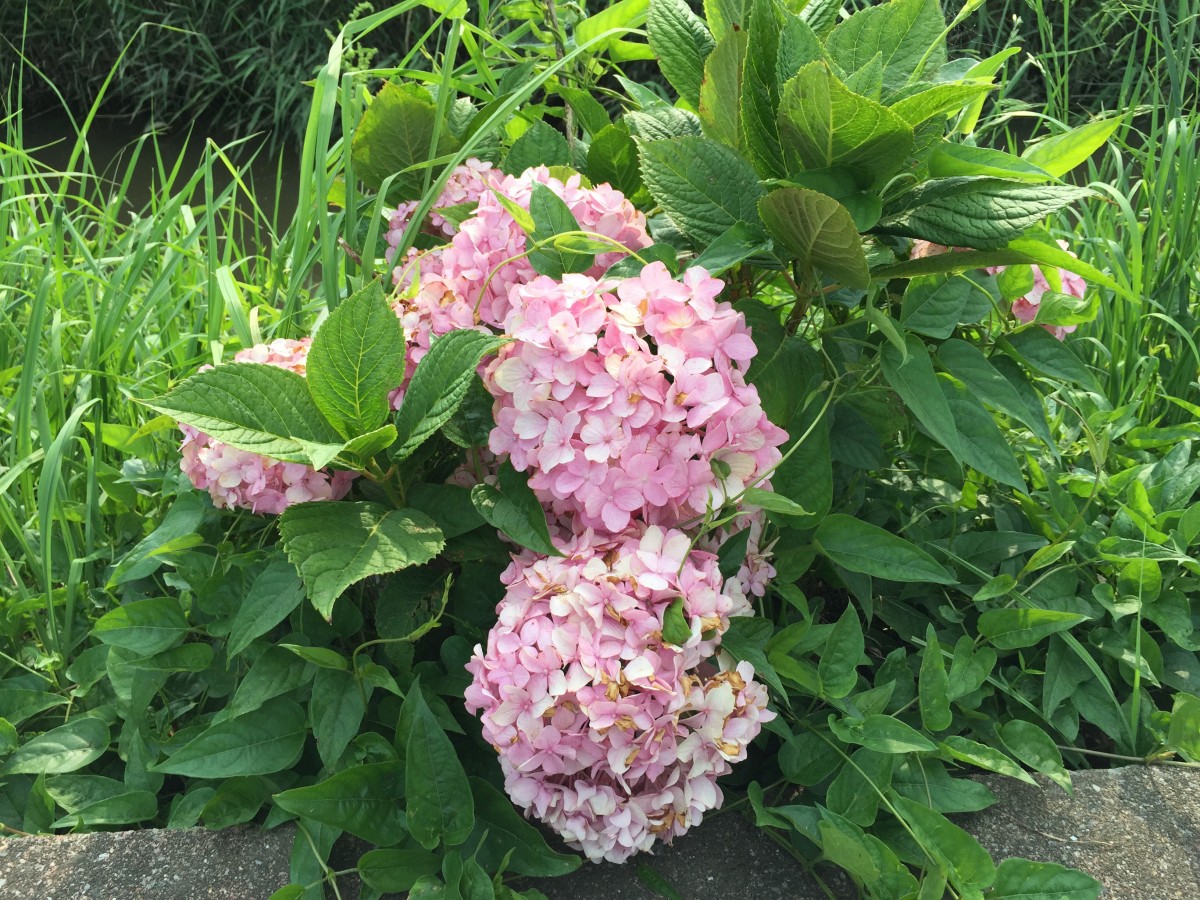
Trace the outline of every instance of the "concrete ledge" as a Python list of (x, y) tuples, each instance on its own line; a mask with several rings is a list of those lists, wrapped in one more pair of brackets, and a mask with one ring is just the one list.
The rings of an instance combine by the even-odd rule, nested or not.
[[(1014, 856), (1078, 867), (1101, 881), (1110, 900), (1198, 900), (1200, 896), (1200, 771), (1175, 767), (1129, 767), (1123, 769), (1074, 773), (1074, 798), (1048, 783), (1041, 789), (999, 777), (983, 778), (1001, 800), (992, 809), (955, 820), (978, 837), (997, 860)], [(294, 830), (286, 826), (269, 831), (250, 828), (134, 831), (0, 840), (0, 900), (264, 900), (285, 883)], [(649, 900), (655, 896), (636, 877), (638, 863), (646, 862), (686, 900), (823, 900), (828, 896), (800, 863), (734, 812), (711, 819), (667, 849), (624, 866), (586, 865), (571, 876), (536, 883), (553, 900)], [(855, 891), (837, 871), (821, 872), (834, 897), (854, 898)], [(358, 848), (346, 845), (335, 850), (338, 868), (353, 866)], [(357, 885), (346, 884), (344, 900), (357, 898)]]

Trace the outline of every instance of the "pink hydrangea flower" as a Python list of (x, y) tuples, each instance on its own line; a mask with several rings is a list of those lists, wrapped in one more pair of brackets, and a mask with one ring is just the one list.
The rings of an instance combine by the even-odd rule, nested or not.
[[(348, 471), (315, 470), (304, 465), (279, 461), (251, 452), (233, 448), (192, 427), (180, 424), (183, 434), (181, 468), (196, 489), (207, 491), (217, 508), (245, 508), (255, 513), (278, 514), (291, 505), (315, 500), (337, 500), (346, 495), (356, 474)], [(242, 350), (234, 358), (235, 364), (248, 362), (276, 366), (304, 375), (311, 338), (298, 340), (281, 339)]]
[[(590, 859), (618, 861), (682, 833), (722, 801), (716, 779), (744, 756), (748, 745), (774, 714), (766, 709), (766, 693), (747, 662), (725, 671), (700, 666), (711, 656), (735, 604), (723, 591), (714, 553), (692, 550), (686, 533), (649, 526), (613, 538), (586, 532), (563, 543), (564, 559), (520, 554), (501, 578), (508, 587), (486, 647), (477, 646), (468, 668), (474, 678), (466, 693), (467, 708), (480, 714), (486, 739), (497, 749), (509, 794), (519, 807), (543, 820)], [(679, 645), (663, 641), (664, 616), (679, 598), (690, 634)]]
[(614, 285), (580, 274), (565, 276), (561, 282), (542, 276), (515, 290), (504, 330), (517, 340), (503, 348), (485, 371), (485, 384), (497, 399), (490, 450), (507, 455), (516, 470), (530, 472), (529, 483), (552, 514), (580, 531), (587, 528), (616, 535), (635, 521), (672, 527), (721, 506), (768, 473), (778, 462), (785, 433), (766, 419), (756, 389), (745, 382), (743, 368), (756, 352), (743, 316), (715, 299), (723, 284), (700, 269), (689, 269), (682, 282), (673, 280), (663, 263), (651, 263), (636, 277)]
[[(476, 203), (481, 195), (487, 191), (488, 179), (492, 170), (492, 163), (470, 157), (452, 172), (442, 192), (432, 206), (429, 216), (429, 224), (432, 229), (448, 238), (457, 232), (456, 225), (439, 214), (437, 210), (450, 207)], [(391, 262), (418, 205), (418, 201), (406, 201), (388, 213), (388, 229), (385, 236), (388, 246), (385, 259)]]

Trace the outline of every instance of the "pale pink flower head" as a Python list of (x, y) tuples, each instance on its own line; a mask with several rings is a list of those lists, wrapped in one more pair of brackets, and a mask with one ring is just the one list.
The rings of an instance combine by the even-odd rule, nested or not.
[[(278, 514), (292, 504), (317, 500), (338, 500), (346, 495), (356, 474), (348, 471), (316, 470), (304, 465), (282, 462), (251, 452), (233, 448), (190, 426), (179, 424), (183, 433), (181, 469), (197, 489), (207, 491), (217, 508), (243, 508), (259, 514)], [(304, 376), (311, 338), (297, 340), (280, 339), (245, 349), (236, 354), (234, 363), (255, 363), (276, 366)]]
[[(458, 232), (456, 225), (437, 212), (451, 207), (475, 204), (485, 191), (492, 167), (491, 163), (474, 158), (470, 158), (454, 169), (441, 193), (435, 201), (430, 211), (428, 225), (436, 233), (449, 238)], [(388, 248), (385, 254), (388, 261), (392, 262), (396, 251), (411, 223), (412, 216), (418, 206), (418, 201), (406, 201), (386, 213), (388, 220), (388, 229), (385, 235)]]

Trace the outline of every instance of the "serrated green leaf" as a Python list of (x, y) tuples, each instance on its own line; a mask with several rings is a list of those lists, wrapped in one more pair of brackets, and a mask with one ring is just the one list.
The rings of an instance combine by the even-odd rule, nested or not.
[(848, 211), (837, 201), (819, 192), (793, 187), (774, 190), (759, 202), (759, 211), (763, 221), (777, 241), (804, 267), (813, 267), (849, 287), (866, 288), (871, 281), (860, 236)]
[(930, 47), (934, 48), (926, 62), (926, 69), (936, 71), (946, 60), (944, 41), (939, 42), (946, 24), (937, 0), (895, 0), (889, 3), (861, 9), (837, 25), (826, 39), (826, 49), (830, 57), (846, 72), (854, 72), (866, 65), (877, 53), (882, 55), (885, 87), (898, 87), (908, 82), (915, 72), (919, 76), (918, 66)]
[(742, 74), (747, 52), (748, 34), (737, 30), (728, 34), (720, 40), (705, 61), (703, 82), (700, 87), (698, 113), (706, 135), (736, 150), (741, 150), (744, 142), (741, 118), (742, 94)]
[(568, 166), (572, 164), (570, 156), (569, 146), (563, 134), (544, 122), (538, 121), (532, 124), (516, 139), (506, 155), (502, 167), (503, 171), (513, 175), (519, 175), (529, 168), (537, 166)]
[(243, 775), (270, 774), (288, 769), (298, 762), (308, 731), (305, 713), (295, 702), (276, 698), (252, 712), (208, 727), (165, 760), (150, 767), (151, 771), (200, 778), (225, 778)]
[(694, 108), (698, 106), (705, 59), (713, 51), (715, 44), (704, 22), (693, 14), (685, 0), (650, 0), (646, 24), (650, 46), (658, 60), (663, 75), (680, 96)]
[(463, 401), (474, 380), (480, 360), (503, 344), (504, 339), (468, 328), (451, 332), (434, 340), (428, 352), (416, 367), (395, 419), (399, 445), (393, 452), (393, 459), (398, 462), (408, 458), (420, 445), (450, 420)]
[[(386, 82), (364, 112), (354, 131), (351, 150), (355, 175), (375, 191), (381, 189), (384, 180), (396, 174), (389, 192), (389, 201), (418, 199), (424, 183), (424, 173), (420, 170), (398, 174), (411, 167), (457, 149), (457, 142), (447, 127), (439, 127), (436, 107), (427, 91), (418, 85)], [(439, 140), (434, 147), (435, 133)]]
[(702, 133), (702, 127), (699, 119), (694, 113), (675, 107), (661, 105), (627, 113), (623, 120), (628, 126), (632, 135), (643, 140), (667, 140), (672, 138), (689, 136), (700, 137)]
[(716, 240), (736, 223), (743, 222), (755, 228), (759, 220), (757, 205), (762, 192), (756, 175), (748, 163), (733, 150), (711, 140), (695, 137), (680, 137), (669, 140), (645, 142), (640, 149), (642, 176), (652, 196), (677, 226), (698, 245), (706, 245)]
[(251, 363), (236, 363), (222, 366), (193, 375), (161, 397), (146, 403), (153, 409), (168, 414), (226, 444), (278, 460), (323, 468), (340, 452), (345, 442), (313, 402), (302, 375), (274, 366)]
[(399, 319), (389, 306), (380, 283), (376, 280), (339, 304), (317, 332), (307, 356), (306, 379), (313, 400), (329, 422), (348, 440), (378, 428), (389, 412), (388, 393), (403, 382), (406, 354), (404, 333)]
[(588, 149), (587, 164), (587, 174), (596, 185), (607, 183), (627, 197), (634, 197), (643, 187), (639, 166), (636, 142), (624, 128), (611, 124), (595, 135)]
[(275, 795), (274, 800), (282, 809), (354, 835), (374, 844), (386, 846), (397, 842), (407, 834), (406, 819), (400, 805), (405, 795), (405, 764), (399, 760), (354, 766), (313, 785), (289, 790)]
[(822, 60), (803, 66), (797, 75), (783, 86), (778, 113), (780, 139), (790, 169), (822, 169), (841, 165), (861, 173), (864, 183), (880, 187), (902, 168), (914, 140), (912, 129), (906, 122), (881, 104), (851, 92)]
[(384, 574), (427, 562), (439, 553), (444, 545), (444, 538), (432, 520), (424, 514), (412, 509), (392, 510), (371, 502), (312, 502), (290, 506), (280, 518), (280, 531), (286, 555), (299, 570), (313, 604), (322, 615), (330, 617), (334, 602), (346, 588), (370, 575)]
[(748, 26), (748, 41), (744, 66), (740, 114), (745, 148), (756, 169), (765, 177), (783, 177), (787, 171), (780, 142), (776, 115), (779, 103), (780, 78), (776, 63), (783, 51), (780, 41), (781, 12), (772, 0), (752, 0)]

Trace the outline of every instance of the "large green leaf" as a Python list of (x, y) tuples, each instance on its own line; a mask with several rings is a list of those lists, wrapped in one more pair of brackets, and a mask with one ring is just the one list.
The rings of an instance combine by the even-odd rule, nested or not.
[(192, 376), (147, 405), (236, 448), (253, 452), (278, 460), (324, 467), (342, 450), (344, 443), (337, 431), (324, 417), (314, 402), (302, 376), (279, 367), (252, 363), (238, 363), (218, 367)]
[(1015, 388), (991, 363), (977, 347), (962, 340), (954, 339), (943, 342), (938, 348), (935, 358), (946, 371), (959, 380), (978, 398), (986, 404), (1025, 424), (1048, 445), (1052, 444), (1052, 439), (1044, 418), (1030, 411)]
[(752, 0), (741, 97), (741, 118), (745, 148), (758, 171), (765, 177), (784, 177), (787, 172), (778, 132), (777, 115), (780, 81), (776, 63), (780, 53), (780, 12), (774, 0)]
[(1050, 215), (1069, 203), (1091, 195), (1091, 190), (1067, 185), (1033, 185), (986, 177), (953, 177), (928, 182), (912, 191), (903, 201), (903, 209), (885, 215), (876, 228), (881, 232), (918, 238), (949, 246), (965, 246), (983, 249), (1001, 248)]
[(933, 86), (904, 98), (890, 106), (890, 110), (914, 128), (927, 120), (936, 116), (953, 113), (995, 87), (989, 83), (953, 82)]
[(704, 22), (693, 13), (685, 0), (650, 0), (646, 24), (650, 44), (658, 61), (662, 73), (683, 99), (694, 108), (699, 105), (700, 89), (704, 73), (704, 61), (714, 47), (714, 41)]
[(92, 632), (95, 637), (107, 644), (130, 650), (140, 655), (150, 656), (176, 644), (188, 633), (189, 626), (179, 600), (173, 597), (158, 597), (126, 603), (110, 611), (97, 620)]
[(907, 359), (894, 345), (888, 344), (882, 348), (880, 357), (881, 367), (886, 380), (930, 434), (957, 458), (961, 458), (960, 441), (953, 413), (941, 390), (927, 350), (923, 342), (914, 335), (906, 335)]
[(266, 633), (285, 619), (304, 598), (304, 586), (292, 564), (281, 556), (273, 556), (263, 571), (258, 574), (239, 604), (231, 625), (228, 640), (228, 654), (232, 657), (246, 649), (254, 639)]
[(908, 541), (882, 528), (848, 515), (832, 514), (824, 519), (816, 531), (814, 540), (823, 554), (848, 570), (894, 581), (945, 584), (954, 584), (957, 579), (920, 548)]
[(499, 469), (497, 485), (479, 484), (472, 488), (471, 499), (477, 509), (487, 522), (502, 532), (515, 542), (536, 552), (556, 556), (562, 555), (551, 541), (545, 513), (535, 494), (528, 486), (526, 476), (516, 472), (506, 461)]
[(474, 800), (466, 774), (452, 744), (430, 710), (420, 690), (409, 690), (400, 720), (410, 722), (406, 746), (407, 767), (405, 777), (408, 826), (414, 838), (427, 849), (434, 849), (442, 840), (448, 847), (462, 844), (472, 832), (475, 820)]
[(405, 340), (401, 322), (389, 306), (379, 281), (374, 281), (339, 304), (317, 332), (307, 357), (306, 374), (308, 387), (314, 401), (329, 422), (348, 440), (377, 428), (389, 414), (388, 393), (403, 382), (405, 365)]
[(732, 32), (720, 40), (714, 50), (705, 61), (704, 78), (700, 89), (699, 116), (707, 136), (740, 151), (744, 142), (741, 119), (743, 66), (746, 59), (748, 36), (745, 32)]
[(514, 142), (504, 159), (503, 171), (517, 176), (532, 166), (566, 166), (572, 163), (569, 146), (563, 134), (544, 122), (538, 121), (531, 124)]
[(850, 718), (831, 720), (830, 726), (835, 736), (846, 743), (862, 745), (878, 752), (895, 754), (913, 752), (931, 752), (937, 749), (935, 744), (910, 726), (893, 716), (881, 714), (872, 714), (860, 719)]
[(706, 21), (715, 39), (719, 41), (731, 33), (745, 32), (748, 23), (753, 0), (704, 0), (703, 7)]
[(861, 664), (865, 647), (861, 623), (853, 604), (849, 604), (831, 631), (820, 656), (818, 670), (822, 693), (826, 697), (837, 699), (847, 696), (856, 686), (858, 679), (857, 667)]
[[(546, 185), (535, 182), (532, 187), (529, 210), (533, 223), (533, 229), (527, 240), (527, 245), (551, 240), (557, 235), (580, 231), (580, 225), (564, 201)], [(575, 273), (585, 271), (593, 266), (596, 258), (593, 253), (560, 248), (555, 241), (531, 251), (528, 258), (531, 265), (538, 273), (560, 280), (565, 273)]]
[(312, 502), (290, 506), (280, 518), (280, 531), (287, 556), (300, 572), (312, 601), (319, 612), (329, 618), (335, 601), (348, 586), (370, 575), (384, 574), (427, 562), (439, 553), (444, 545), (443, 536), (429, 516), (412, 509), (391, 510), (371, 502)]
[(706, 245), (716, 240), (738, 221), (757, 226), (759, 218), (757, 204), (762, 191), (755, 173), (748, 163), (733, 150), (712, 140), (686, 136), (667, 140), (657, 140), (642, 144), (640, 154), (643, 179), (655, 200), (679, 228), (698, 245)]
[(1020, 156), (1024, 161), (1040, 168), (1053, 176), (1062, 176), (1091, 157), (1111, 136), (1123, 121), (1123, 117), (1118, 116), (1088, 123), (1061, 134), (1046, 138), (1028, 147)]
[(1, 774), (51, 774), (73, 772), (90, 764), (100, 758), (109, 747), (110, 733), (108, 726), (101, 719), (90, 716), (77, 716), (64, 724), (32, 738), (8, 756), (0, 770)]
[(934, 178), (961, 176), (988, 176), (1014, 179), (1034, 183), (1050, 181), (1053, 177), (1048, 172), (1017, 156), (993, 149), (945, 141), (938, 143), (929, 159), (929, 175)]
[(986, 308), (990, 308), (989, 296), (973, 281), (965, 277), (945, 275), (914, 277), (905, 291), (901, 307), (900, 322), (907, 330), (937, 338), (948, 338), (964, 318), (971, 307), (982, 303)]
[(474, 380), (476, 368), (483, 357), (501, 345), (504, 340), (486, 333), (465, 329), (451, 332), (434, 340), (429, 351), (417, 366), (395, 418), (395, 422), (400, 444), (392, 456), (397, 461), (402, 461), (449, 420), (461, 405)]
[(623, 125), (608, 125), (595, 135), (588, 149), (587, 162), (587, 174), (594, 184), (608, 183), (628, 197), (633, 197), (643, 190), (636, 143)]
[(990, 885), (995, 878), (995, 865), (987, 851), (969, 834), (929, 807), (895, 794), (893, 800), (897, 813), (909, 826), (924, 850), (947, 867), (949, 878), (961, 891), (964, 886), (973, 886), (977, 891)]
[(959, 436), (958, 448), (961, 461), (997, 482), (1027, 493), (1028, 489), (1023, 476), (1021, 467), (1009, 443), (991, 415), (967, 389), (940, 378), (938, 383), (951, 410)]
[(886, 3), (861, 9), (837, 25), (826, 40), (826, 51), (844, 72), (854, 72), (864, 67), (879, 53), (882, 59), (884, 85), (889, 88), (899, 87), (908, 82), (927, 53), (932, 49), (924, 68), (934, 73), (945, 61), (946, 55), (942, 33), (946, 25), (937, 0), (894, 0)]
[(1088, 616), (1062, 611), (1039, 609), (997, 609), (984, 612), (979, 618), (978, 627), (980, 635), (990, 640), (997, 648), (1009, 650), (1032, 646), (1052, 634), (1070, 629), (1086, 620)]
[(1097, 900), (1103, 889), (1102, 884), (1083, 872), (1050, 862), (1036, 862), (1015, 857), (1003, 860), (996, 869), (996, 876), (992, 892), (988, 896), (994, 900)]
[(370, 687), (359, 682), (350, 672), (339, 669), (320, 667), (315, 674), (309, 706), (309, 714), (319, 756), (327, 769), (333, 769), (352, 739), (358, 734), (366, 711), (366, 703), (370, 695)]
[(864, 185), (881, 186), (902, 168), (914, 141), (912, 128), (901, 118), (881, 104), (851, 92), (822, 60), (806, 64), (783, 88), (778, 115), (780, 138), (791, 169), (823, 169), (841, 165), (859, 172)]
[(314, 785), (290, 790), (275, 795), (274, 800), (284, 810), (347, 832), (374, 844), (384, 846), (396, 843), (405, 836), (407, 829), (402, 804), (405, 794), (405, 765), (400, 760), (353, 766)]
[(833, 198), (819, 192), (796, 187), (785, 187), (771, 192), (759, 202), (759, 210), (764, 223), (775, 238), (804, 268), (813, 267), (849, 287), (866, 288), (871, 281), (861, 239), (849, 212)]
[(296, 703), (280, 698), (268, 702), (252, 712), (210, 726), (172, 754), (168, 759), (151, 767), (151, 771), (201, 778), (226, 778), (235, 776), (269, 774), (291, 768), (299, 759), (308, 731), (305, 713)]
[(923, 726), (928, 731), (939, 731), (949, 728), (952, 722), (953, 716), (950, 706), (949, 680), (940, 644), (933, 625), (928, 624), (926, 634), (926, 643), (920, 666), (918, 691), (919, 709)]
[(1015, 719), (1004, 724), (1000, 730), (1001, 740), (1014, 756), (1031, 768), (1047, 776), (1070, 794), (1072, 790), (1071, 779), (1063, 764), (1061, 755), (1053, 739), (1045, 730), (1031, 722)]
[(368, 852), (361, 857), (357, 865), (358, 873), (363, 882), (380, 892), (407, 892), (421, 877), (435, 874), (441, 870), (441, 857), (428, 851), (413, 849), (398, 850), (394, 849), (382, 849)]
[[(351, 148), (355, 175), (375, 190), (379, 190), (387, 177), (397, 175), (389, 192), (389, 200), (417, 199), (421, 193), (424, 177), (421, 170), (400, 174), (403, 170), (456, 149), (457, 143), (447, 126), (439, 127), (436, 108), (428, 92), (420, 86), (410, 84), (399, 85), (386, 81), (365, 111), (354, 132)], [(434, 145), (434, 135), (438, 133), (438, 143)]]
[(476, 821), (474, 831), (467, 844), (474, 847), (478, 836), (476, 858), (489, 871), (496, 870), (507, 855), (509, 869), (515, 873), (533, 877), (549, 877), (567, 874), (580, 866), (582, 860), (577, 856), (551, 850), (540, 832), (519, 814), (507, 796), (482, 778), (471, 776), (469, 780), (475, 808)]
[(1056, 339), (1042, 328), (1032, 327), (1005, 336), (998, 344), (1001, 349), (1014, 354), (1036, 373), (1070, 382), (1089, 388), (1096, 388), (1097, 380), (1085, 363), (1063, 342)]

